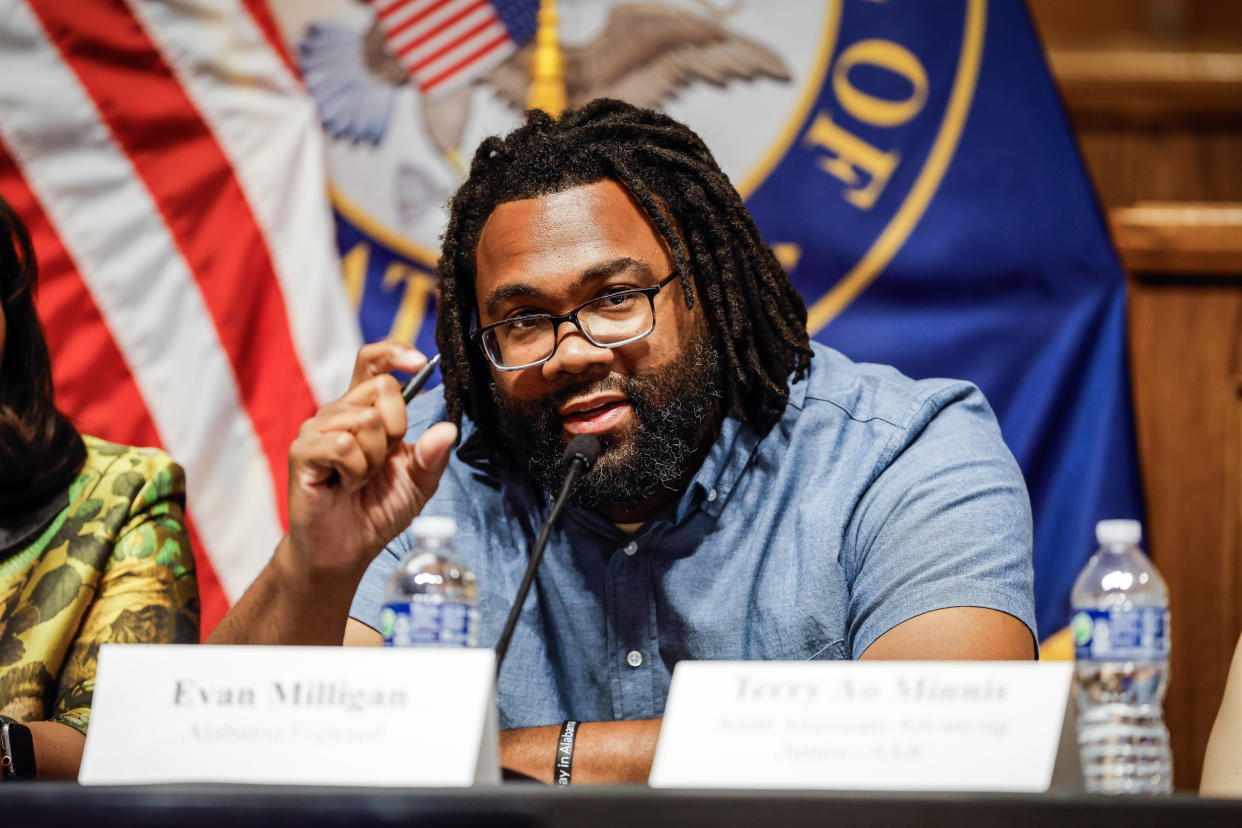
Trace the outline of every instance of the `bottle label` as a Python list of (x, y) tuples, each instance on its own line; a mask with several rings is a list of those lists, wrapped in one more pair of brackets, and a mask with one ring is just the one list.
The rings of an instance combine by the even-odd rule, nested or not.
[(1090, 660), (1165, 661), (1169, 655), (1169, 614), (1167, 609), (1159, 607), (1137, 607), (1129, 609), (1082, 609), (1075, 612), (1071, 624), (1074, 636), (1076, 660)]
[(411, 601), (384, 604), (381, 614), (381, 632), (386, 646), (408, 647), (413, 646), (478, 647), (478, 611), (476, 607), (464, 603)]

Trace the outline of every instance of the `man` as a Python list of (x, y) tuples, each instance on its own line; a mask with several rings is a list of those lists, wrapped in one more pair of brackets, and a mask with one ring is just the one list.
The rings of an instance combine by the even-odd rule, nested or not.
[(377, 644), (383, 582), (409, 543), (402, 531), (417, 512), (455, 517), (457, 552), (479, 577), (483, 645), (495, 644), (533, 542), (563, 476), (562, 451), (573, 434), (598, 435), (604, 450), (555, 531), (499, 679), (503, 764), (533, 776), (550, 779), (560, 721), (581, 719), (573, 765), (574, 782), (647, 778), (672, 668), (680, 659), (937, 658), (1029, 658), (1034, 654), (1030, 508), (1021, 476), (978, 389), (955, 381), (914, 382), (883, 366), (858, 365), (807, 339), (803, 302), (761, 238), (738, 196), (698, 136), (670, 118), (613, 101), (598, 101), (555, 121), (538, 112), (509, 137), (484, 141), (452, 206), (439, 269), (441, 292), (437, 334), (445, 385), (404, 408), (391, 370), (419, 368), (424, 357), (394, 342), (368, 346), (360, 353), (351, 390), (306, 423), (291, 450), (290, 532), (259, 579), (213, 636), (213, 640)]

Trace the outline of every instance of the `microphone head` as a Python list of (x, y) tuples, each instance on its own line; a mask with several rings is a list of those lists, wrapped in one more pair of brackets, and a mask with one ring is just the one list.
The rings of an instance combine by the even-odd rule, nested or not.
[(597, 460), (602, 450), (600, 440), (591, 434), (580, 434), (573, 437), (566, 448), (563, 458), (564, 463), (576, 459), (580, 461), (585, 465), (583, 471), (589, 471)]

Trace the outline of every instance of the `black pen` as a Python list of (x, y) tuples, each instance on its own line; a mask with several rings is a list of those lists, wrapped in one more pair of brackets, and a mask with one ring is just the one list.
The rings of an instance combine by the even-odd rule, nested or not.
[(402, 386), (402, 396), (407, 405), (431, 377), (440, 361), (440, 355), (436, 354)]

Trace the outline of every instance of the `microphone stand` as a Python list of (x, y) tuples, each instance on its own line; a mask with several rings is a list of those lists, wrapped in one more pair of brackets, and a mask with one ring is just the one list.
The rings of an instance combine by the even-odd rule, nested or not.
[(554, 502), (550, 515), (544, 523), (538, 536), (518, 591), (495, 649), (497, 679), (523, 606), (527, 597), (554, 525), (567, 501), (569, 492), (578, 479), (592, 467), (602, 449), (599, 440), (591, 435), (577, 435), (569, 443), (564, 456), (571, 459), (560, 492)]

